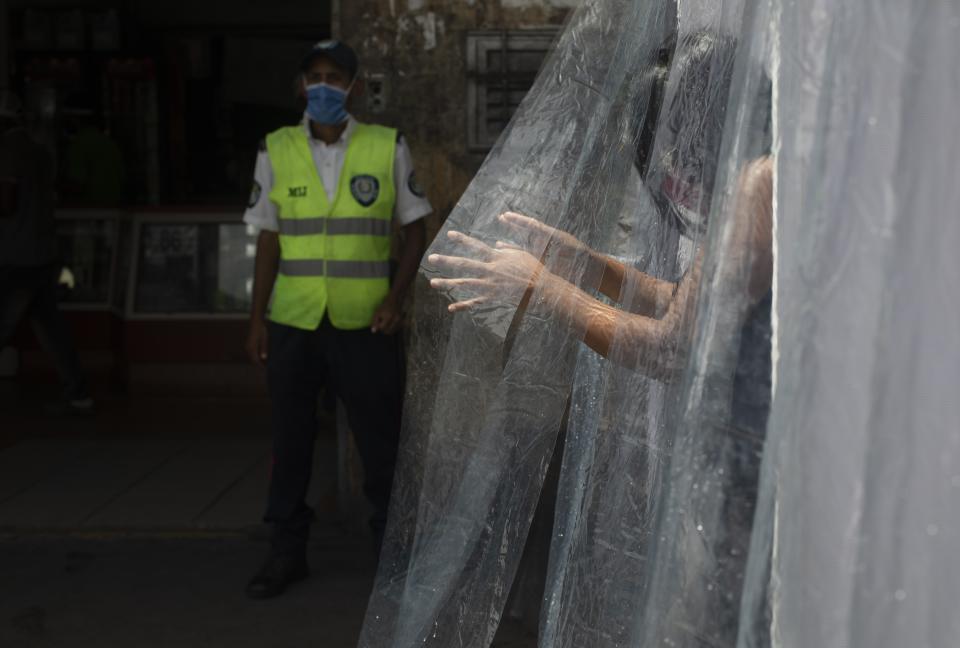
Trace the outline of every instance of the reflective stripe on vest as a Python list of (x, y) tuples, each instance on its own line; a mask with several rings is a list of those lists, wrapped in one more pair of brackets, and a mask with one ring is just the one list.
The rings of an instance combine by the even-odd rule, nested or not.
[(350, 134), (336, 195), (329, 199), (319, 176), (305, 128), (301, 126), (280, 129), (267, 136), (267, 148), (274, 175), (274, 185), (268, 197), (277, 206), (281, 255), (279, 272), (274, 287), (270, 318), (276, 322), (307, 330), (316, 329), (325, 313), (336, 328), (357, 329), (368, 327), (374, 312), (389, 292), (390, 237), (396, 193), (393, 180), (393, 169), (397, 131), (379, 126), (355, 124)]
[(288, 219), (280, 219), (279, 226), (279, 234), (289, 236), (299, 236), (321, 234), (325, 233), (329, 235), (356, 235), (387, 236), (391, 235), (391, 222), (382, 219), (368, 218), (342, 218), (332, 219), (324, 217), (310, 217), (312, 218)]
[(384, 262), (342, 261), (318, 260), (281, 260), (279, 268), (279, 273), (293, 277), (322, 277), (367, 279), (370, 278), (389, 278), (390, 272), (390, 262)]

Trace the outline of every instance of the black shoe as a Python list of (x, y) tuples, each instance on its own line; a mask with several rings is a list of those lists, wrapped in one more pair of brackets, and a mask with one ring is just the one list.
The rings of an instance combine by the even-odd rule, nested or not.
[(256, 599), (263, 599), (275, 597), (283, 593), (288, 585), (302, 580), (308, 577), (309, 571), (305, 557), (301, 556), (295, 556), (271, 555), (257, 573), (246, 586), (246, 593), (248, 597)]

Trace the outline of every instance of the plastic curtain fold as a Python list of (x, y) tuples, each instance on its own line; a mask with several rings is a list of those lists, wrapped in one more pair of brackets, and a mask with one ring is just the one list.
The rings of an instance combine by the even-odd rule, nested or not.
[[(737, 183), (747, 151), (760, 155), (769, 130), (764, 120), (746, 123), (739, 107), (725, 118), (728, 103), (743, 103), (747, 76), (746, 53), (742, 1), (683, 6), (692, 18), (679, 20), (674, 2), (592, 2), (576, 13), (506, 134), (487, 160), (428, 253), (457, 251), (444, 234), (454, 228), (489, 242), (506, 236), (495, 216), (508, 209), (529, 214), (648, 275), (679, 284), (702, 263), (706, 289), (693, 281), (669, 339), (646, 349), (635, 340), (631, 323), (616, 332), (606, 361), (584, 347), (565, 314), (545, 308), (532, 313), (516, 298), (452, 318), (421, 283), (405, 419), (405, 436), (384, 553), (360, 642), (365, 646), (487, 646), (492, 640), (513, 578), (564, 412), (569, 414), (541, 634), (543, 646), (624, 645), (640, 641), (650, 574), (646, 566), (652, 530), (675, 522), (660, 511), (668, 500), (664, 480), (681, 418), (687, 427), (712, 425), (715, 444), (728, 454), (714, 467), (722, 475), (725, 462), (757, 462), (757, 442), (748, 431), (740, 448), (730, 409), (740, 333), (748, 310), (742, 250), (733, 249), (739, 263), (716, 261), (738, 245), (725, 217), (687, 222), (669, 205), (657, 204), (666, 182), (679, 176), (689, 185), (712, 188), (720, 166), (724, 182)], [(581, 255), (547, 267), (577, 285), (589, 284), (589, 261)], [(716, 591), (697, 600), (704, 613), (722, 610), (726, 634), (737, 609)], [(619, 299), (628, 312), (644, 301), (641, 275), (626, 278)], [(691, 568), (704, 583), (719, 572), (740, 572), (714, 556), (710, 564)], [(724, 165), (718, 149), (727, 128), (743, 135)], [(721, 215), (733, 209), (727, 187), (716, 187), (713, 210)], [(714, 446), (688, 451), (684, 461), (701, 459)], [(729, 550), (717, 532), (707, 553)], [(724, 500), (703, 505), (715, 517), (723, 510)], [(685, 213), (707, 212), (707, 195)], [(531, 252), (548, 258), (551, 240)], [(441, 274), (425, 262), (424, 279)], [(547, 299), (536, 286), (529, 302)], [(681, 406), (704, 414), (678, 415)], [(753, 502), (726, 505), (747, 510)]]
[[(650, 379), (658, 354), (649, 351), (637, 367), (625, 367), (616, 356), (635, 353), (636, 340), (624, 329), (599, 382), (587, 372), (581, 394), (574, 391), (544, 617), (540, 634), (540, 646), (731, 646), (736, 640), (739, 597), (748, 548), (769, 389), (769, 327), (764, 325), (770, 298), (766, 293), (751, 300), (746, 284), (755, 260), (741, 233), (755, 226), (750, 212), (738, 214), (738, 187), (747, 166), (769, 153), (768, 9), (765, 3), (680, 3), (676, 59), (669, 71), (664, 112), (658, 118), (655, 159), (678, 150), (694, 158), (702, 156), (703, 130), (710, 127), (721, 144), (709, 227), (686, 231), (674, 269), (637, 265), (646, 272), (674, 278), (692, 270), (682, 248), (701, 250), (704, 265), (698, 296), (690, 302), (676, 345), (686, 350), (687, 360), (670, 380)], [(727, 50), (694, 94), (684, 87), (683, 45), (705, 34), (726, 40)], [(711, 125), (704, 124), (705, 103), (726, 104), (725, 118)], [(643, 231), (634, 242), (634, 251), (655, 248), (656, 238)], [(647, 186), (658, 186), (656, 168)]]
[[(409, 364), (402, 447), (383, 552), (360, 641), (360, 646), (488, 646), (494, 637), (513, 580), (562, 420), (569, 403), (581, 343), (565, 319), (526, 311), (519, 298), (453, 317), (446, 310), (447, 300), (430, 292), (424, 280), (439, 273), (425, 262), (417, 289), (417, 313)], [(490, 243), (505, 236), (496, 216), (507, 210), (522, 212), (569, 232), (596, 249), (620, 248), (642, 224), (626, 205), (639, 200), (631, 134), (650, 94), (650, 79), (638, 73), (655, 61), (658, 44), (671, 31), (676, 9), (665, 3), (604, 1), (585, 4), (573, 17), (516, 115), (427, 253), (456, 251), (445, 233), (454, 228)], [(563, 271), (567, 278), (578, 283), (587, 271), (585, 258), (572, 258)], [(542, 301), (538, 288), (528, 301)]]
[(774, 23), (779, 34), (777, 116), (780, 145), (777, 174), (777, 333), (779, 361), (747, 591), (741, 646), (766, 646), (753, 632), (750, 611), (770, 605), (775, 646), (938, 648), (957, 645), (960, 634), (960, 564), (955, 553), (960, 539), (960, 399), (960, 303), (956, 292), (960, 281), (957, 161), (960, 154), (960, 8), (955, 2), (810, 2), (778, 2)]
[[(519, 111), (429, 250), (418, 281), (400, 459), (383, 553), (359, 644), (365, 647), (489, 647), (499, 625), (558, 437), (565, 439), (538, 644), (544, 648), (617, 647), (948, 646), (958, 634), (950, 603), (960, 596), (960, 566), (949, 555), (957, 540), (958, 348), (958, 188), (953, 178), (958, 150), (958, 9), (932, 0), (908, 7), (894, 3), (757, 0), (601, 0), (577, 9)], [(452, 316), (446, 305), (473, 296), (465, 287), (441, 296), (427, 282), (446, 275), (429, 254), (470, 255), (446, 234), (454, 229), (490, 244), (501, 239), (525, 247), (552, 275), (621, 310), (603, 358), (588, 347), (545, 275), (530, 276), (531, 285)], [(506, 210), (525, 213), (559, 231), (547, 240), (520, 237), (496, 219)], [(613, 258), (626, 267), (619, 295), (599, 295), (595, 258)], [(556, 254), (569, 233), (583, 244), (571, 255)]]

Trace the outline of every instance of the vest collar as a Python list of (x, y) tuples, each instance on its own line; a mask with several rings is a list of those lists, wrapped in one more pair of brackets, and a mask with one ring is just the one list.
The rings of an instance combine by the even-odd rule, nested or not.
[[(346, 126), (338, 141), (328, 146), (344, 145), (348, 144), (350, 137), (356, 129), (358, 122), (352, 115), (348, 115)], [(314, 138), (309, 125), (310, 121), (305, 111), (301, 121), (301, 125), (306, 133), (310, 144), (322, 142)]]

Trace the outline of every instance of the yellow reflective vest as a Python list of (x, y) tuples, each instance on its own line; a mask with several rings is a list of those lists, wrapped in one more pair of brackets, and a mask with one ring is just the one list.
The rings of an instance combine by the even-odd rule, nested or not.
[(393, 177), (397, 133), (395, 129), (357, 123), (350, 136), (338, 187), (332, 201), (327, 196), (312, 155), (304, 126), (284, 127), (267, 136), (266, 144), (274, 176), (274, 184), (269, 196), (278, 208), (281, 256), (279, 270), (273, 292), (270, 319), (275, 322), (306, 330), (317, 329), (326, 311), (333, 326), (340, 329), (362, 329), (370, 326), (374, 312), (389, 292), (390, 234), (396, 194)]

